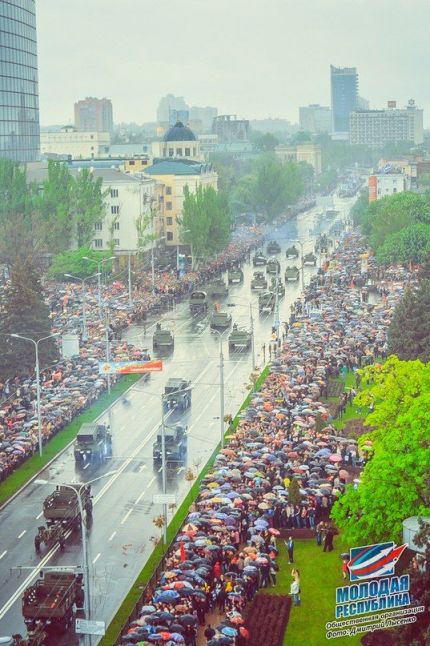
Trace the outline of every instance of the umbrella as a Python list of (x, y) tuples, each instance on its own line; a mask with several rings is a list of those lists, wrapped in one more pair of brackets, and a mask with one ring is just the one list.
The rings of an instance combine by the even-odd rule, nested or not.
[(235, 637), (238, 633), (238, 632), (235, 628), (227, 626), (226, 626), (222, 628), (221, 631), (222, 634), (227, 636), (228, 637)]
[(160, 602), (170, 602), (180, 598), (180, 595), (174, 590), (163, 590), (163, 591), (156, 593), (154, 598), (157, 603)]
[(330, 461), (335, 463), (343, 461), (341, 455), (337, 454), (331, 454), (329, 457), (329, 459)]

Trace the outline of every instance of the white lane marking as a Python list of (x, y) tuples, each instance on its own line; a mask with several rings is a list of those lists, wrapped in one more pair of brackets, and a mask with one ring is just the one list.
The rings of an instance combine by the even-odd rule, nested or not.
[(39, 513), (36, 517), (37, 520), (42, 517), (43, 513), (43, 511)]
[(132, 509), (130, 509), (126, 514), (123, 519), (122, 519), (120, 524), (123, 525), (125, 523), (132, 511)]
[(177, 470), (177, 474), (179, 474), (183, 471), (184, 471), (185, 468), (183, 466), (181, 467)]
[(108, 540), (111, 541), (112, 541), (117, 532), (115, 530), (111, 535)]
[(7, 550), (5, 550), (0, 556), (0, 560), (7, 554)]
[(124, 425), (120, 428), (120, 432), (122, 432), (126, 429), (126, 425)]
[(158, 473), (161, 473), (163, 467), (162, 466), (158, 469)]
[(83, 470), (86, 470), (90, 465), (89, 461), (83, 468)]
[(134, 504), (137, 505), (148, 490), (152, 485), (156, 479), (155, 475), (150, 481), (147, 486), (144, 490), (139, 496), (136, 500)]
[(96, 557), (93, 559), (92, 564), (94, 565), (100, 557), (101, 555), (101, 553), (98, 553)]
[(23, 537), (27, 530), (23, 530), (18, 536), (17, 538), (19, 539)]
[(146, 466), (148, 465), (144, 464), (139, 467), (139, 471), (142, 472), (142, 471), (148, 467)]

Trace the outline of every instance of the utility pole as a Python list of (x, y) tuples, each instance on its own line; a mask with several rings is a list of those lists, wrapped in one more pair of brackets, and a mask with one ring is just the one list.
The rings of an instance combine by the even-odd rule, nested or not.
[(252, 309), (252, 305), (250, 301), (249, 305), (250, 317), (250, 326), (251, 338), (252, 360), (252, 370), (255, 370), (256, 365), (255, 356), (255, 348), (254, 331), (254, 327)]
[(225, 444), (224, 429), (224, 359), (222, 345), (222, 335), (218, 335), (220, 336), (220, 423), (221, 443), (221, 447), (223, 450)]
[[(167, 494), (167, 484), (166, 461), (165, 432), (164, 402), (164, 397), (162, 394), (161, 399), (161, 440), (162, 462), (162, 486), (163, 494)], [(163, 509), (163, 536), (164, 546), (167, 547), (167, 503), (163, 503), (162, 507)]]
[(129, 251), (128, 254), (128, 302), (130, 307), (134, 306), (133, 305), (132, 292), (132, 283), (131, 262), (131, 251)]

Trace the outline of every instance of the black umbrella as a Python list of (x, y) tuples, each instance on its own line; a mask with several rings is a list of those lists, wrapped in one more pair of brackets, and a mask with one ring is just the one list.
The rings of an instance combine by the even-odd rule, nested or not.
[(195, 625), (196, 621), (195, 617), (191, 615), (187, 614), (178, 618), (178, 622), (184, 625), (184, 626), (191, 625)]

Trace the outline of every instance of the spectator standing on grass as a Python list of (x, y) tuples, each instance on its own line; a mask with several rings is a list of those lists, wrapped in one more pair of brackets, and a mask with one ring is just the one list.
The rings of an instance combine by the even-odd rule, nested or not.
[(285, 541), (285, 545), (287, 549), (289, 561), (289, 564), (292, 564), (294, 561), (294, 542), (292, 536), (288, 536), (288, 541)]
[(301, 602), (300, 577), (298, 569), (293, 569), (292, 572), (293, 581), (290, 587), (290, 593), (293, 598), (293, 604), (296, 606), (300, 606)]

